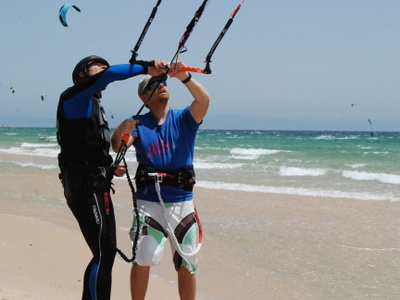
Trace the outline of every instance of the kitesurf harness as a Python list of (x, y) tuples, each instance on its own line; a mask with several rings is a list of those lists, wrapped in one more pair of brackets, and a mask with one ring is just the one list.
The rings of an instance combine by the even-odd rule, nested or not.
[(188, 191), (192, 191), (195, 183), (195, 173), (193, 167), (191, 166), (173, 170), (160, 170), (147, 166), (143, 164), (139, 164), (136, 172), (135, 179), (137, 189), (144, 188), (148, 185), (153, 184), (156, 176), (158, 183), (163, 184), (169, 185)]
[[(161, 195), (161, 191), (160, 184), (165, 184), (174, 186), (191, 192), (195, 183), (195, 173), (192, 166), (182, 168), (174, 170), (159, 170), (146, 166), (143, 164), (139, 164), (135, 176), (136, 184), (137, 188), (145, 188), (147, 185), (154, 184), (158, 198), (163, 209), (164, 217), (167, 220), (165, 205)], [(128, 167), (124, 157), (123, 160), (126, 170), (127, 180), (131, 190), (136, 224), (138, 224), (132, 247), (132, 258), (128, 258), (116, 245), (116, 249), (120, 256), (127, 262), (133, 262), (136, 257), (137, 246), (141, 231), (139, 213), (138, 209), (135, 189), (128, 171)], [(195, 217), (199, 230), (199, 241), (197, 247), (194, 251), (187, 253), (182, 250), (171, 226), (167, 221), (167, 231), (177, 251), (184, 260), (186, 256), (191, 256), (195, 255), (200, 251), (203, 233), (202, 232), (202, 226), (195, 207)]]

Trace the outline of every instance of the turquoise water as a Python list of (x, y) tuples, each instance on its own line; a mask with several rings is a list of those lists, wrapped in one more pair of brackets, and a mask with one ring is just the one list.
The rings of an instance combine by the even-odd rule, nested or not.
[(208, 185), (212, 185), (217, 188), (222, 188), (304, 195), (316, 195), (334, 197), (347, 197), (359, 199), (400, 201), (398, 189), (400, 182), (400, 133), (381, 133), (376, 137), (371, 137), (368, 132), (315, 132), (293, 131), (201, 131), (198, 138), (196, 157), (196, 167), (201, 181), (206, 180)]
[[(195, 163), (198, 187), (210, 188), (301, 195), (353, 198), (363, 200), (381, 200), (400, 201), (399, 187), (400, 183), (400, 132), (379, 133), (377, 137), (371, 137), (368, 132), (333, 132), (311, 131), (245, 131), (223, 130), (204, 130), (199, 132), (196, 146)], [(5, 164), (20, 168), (57, 169), (56, 157), (59, 151), (56, 141), (54, 128), (18, 128), (2, 127), (0, 131), (0, 152), (14, 154), (12, 161), (0, 161), (0, 167)], [(129, 149), (127, 159), (132, 168), (136, 167), (134, 149)]]

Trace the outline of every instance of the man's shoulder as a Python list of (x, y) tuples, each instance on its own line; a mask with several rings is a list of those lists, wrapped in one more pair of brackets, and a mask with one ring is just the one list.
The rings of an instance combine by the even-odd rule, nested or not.
[(170, 111), (172, 114), (176, 116), (177, 115), (185, 114), (190, 112), (190, 106), (188, 106), (182, 109), (172, 109), (171, 107)]

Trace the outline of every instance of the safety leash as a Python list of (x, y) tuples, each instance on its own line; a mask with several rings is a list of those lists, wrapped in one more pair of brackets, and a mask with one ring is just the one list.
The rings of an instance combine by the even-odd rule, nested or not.
[[(180, 246), (173, 229), (168, 221), (168, 216), (166, 210), (165, 204), (161, 196), (160, 181), (162, 181), (162, 177), (166, 175), (167, 174), (159, 173), (150, 173), (147, 175), (152, 176), (154, 176), (155, 186), (156, 192), (160, 203), (159, 203), (163, 209), (164, 218), (166, 222), (167, 226), (167, 231), (172, 240), (173, 244), (174, 244), (175, 248), (182, 258), (185, 259), (186, 256), (193, 256), (197, 254), (200, 250), (202, 243), (202, 226), (198, 225), (199, 231), (199, 242), (196, 249), (191, 252), (184, 252)], [(199, 219), (196, 212), (196, 222), (199, 224)]]
[(124, 157), (123, 160), (126, 170), (126, 172), (127, 180), (131, 190), (132, 198), (133, 203), (135, 220), (137, 225), (137, 229), (135, 235), (132, 247), (132, 258), (128, 258), (116, 245), (116, 249), (118, 253), (125, 261), (129, 263), (134, 261), (136, 257), (137, 246), (140, 235), (141, 227), (140, 229), (139, 222), (139, 214), (137, 206), (136, 195), (133, 183), (128, 171), (128, 167)]

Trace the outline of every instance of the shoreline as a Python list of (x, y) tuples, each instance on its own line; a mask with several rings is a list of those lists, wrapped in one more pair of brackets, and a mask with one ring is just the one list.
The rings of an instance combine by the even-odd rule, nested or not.
[[(300, 129), (302, 130), (296, 129), (269, 129), (251, 128), (247, 129), (231, 128), (221, 128), (217, 129), (211, 127), (206, 129), (206, 126), (198, 130), (201, 131), (250, 131), (273, 132), (347, 132), (352, 133), (350, 132), (361, 133), (370, 133), (372, 130), (349, 130), (327, 129)], [(56, 127), (52, 126), (31, 126), (9, 125), (3, 124), (5, 125), (0, 125), (0, 128), (15, 128), (22, 129), (29, 128), (42, 129), (40, 128), (47, 129), (53, 129), (56, 133)], [(379, 133), (400, 133), (400, 130), (380, 130)], [(110, 126), (110, 131), (112, 131), (116, 128)]]

